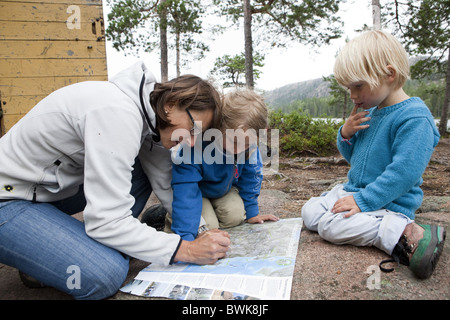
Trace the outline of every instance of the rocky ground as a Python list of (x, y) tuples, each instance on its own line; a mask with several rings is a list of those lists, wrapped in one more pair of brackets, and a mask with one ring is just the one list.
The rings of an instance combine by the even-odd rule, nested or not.
[[(367, 281), (372, 272), (373, 266), (378, 266), (379, 262), (390, 257), (378, 249), (369, 247), (339, 246), (331, 244), (321, 239), (318, 235), (303, 228), (300, 241), (291, 296), (292, 299), (346, 299), (350, 300), (363, 299), (450, 299), (449, 245), (447, 240), (439, 263), (432, 277), (427, 280), (417, 280), (406, 266), (398, 266), (393, 273), (380, 273), (380, 289), (368, 289)], [(273, 208), (280, 217), (286, 218), (300, 214), (302, 205), (311, 197), (319, 195), (324, 191), (330, 189), (334, 184), (345, 181), (349, 166), (338, 155), (330, 158), (306, 158), (284, 159), (280, 161), (280, 175), (265, 178), (263, 188), (279, 205)], [(416, 222), (443, 225), (449, 230), (450, 220), (450, 139), (442, 139), (439, 144), (425, 173), (423, 188), (425, 196), (424, 202), (416, 218)], [(266, 201), (271, 197), (266, 197)]]
[[(369, 280), (375, 277), (373, 272), (381, 260), (389, 258), (386, 254), (373, 247), (337, 246), (322, 240), (318, 235), (303, 228), (301, 235), (293, 280), (291, 295), (291, 300), (417, 300), (448, 300), (450, 296), (450, 272), (448, 264), (450, 252), (448, 239), (436, 270), (429, 280), (417, 280), (406, 266), (398, 266), (393, 273), (379, 273), (379, 288), (374, 287)], [(337, 183), (344, 181), (349, 167), (337, 156), (326, 158), (298, 158), (280, 159), (280, 173), (264, 177), (260, 203), (262, 213), (272, 213), (282, 218), (299, 217), (302, 205), (311, 197), (319, 195)], [(425, 173), (423, 188), (425, 195), (424, 203), (416, 217), (416, 222), (443, 225), (449, 233), (450, 227), (450, 139), (441, 139), (439, 144)], [(39, 289), (30, 289), (23, 286), (16, 270), (0, 264), (0, 299), (69, 299), (71, 298), (51, 288)], [(147, 263), (134, 259), (130, 266), (128, 280), (132, 279)], [(136, 297), (118, 292), (112, 299), (120, 300), (141, 299)]]

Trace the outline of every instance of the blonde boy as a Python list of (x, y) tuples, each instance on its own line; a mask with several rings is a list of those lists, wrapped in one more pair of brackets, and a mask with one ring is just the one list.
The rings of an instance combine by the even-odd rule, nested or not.
[[(267, 109), (261, 96), (250, 90), (236, 90), (225, 95), (222, 111), (222, 138), (212, 142), (203, 140), (202, 147), (203, 155), (201, 163), (192, 162), (173, 165), (172, 185), (173, 191), (172, 213), (167, 215), (165, 231), (178, 233), (184, 240), (194, 240), (202, 229), (228, 228), (241, 224), (246, 220), (250, 223), (262, 223), (268, 220), (275, 221), (279, 219), (272, 215), (259, 215), (258, 198), (263, 177), (261, 156), (257, 144), (258, 130), (267, 128)], [(219, 161), (210, 162), (205, 155), (205, 150), (212, 150), (211, 158)], [(194, 149), (191, 154), (195, 154)]]
[[(416, 276), (423, 278), (430, 277), (442, 250), (446, 232), (442, 227), (416, 224), (413, 219), (416, 210), (420, 207), (424, 195), (420, 188), (423, 173), (439, 140), (439, 135), (430, 112), (422, 100), (416, 97), (411, 98), (403, 91), (402, 87), (409, 75), (408, 57), (404, 49), (396, 39), (388, 33), (380, 31), (369, 31), (349, 42), (342, 50), (336, 60), (334, 72), (337, 81), (343, 86), (349, 88), (354, 107), (349, 117), (338, 133), (337, 142), (340, 152), (351, 165), (346, 183), (337, 186), (327, 193), (310, 199), (302, 209), (302, 216), (307, 228), (318, 232), (322, 238), (337, 244), (351, 244), (359, 246), (375, 246), (392, 256), (393, 260), (384, 261), (379, 265), (383, 271), (393, 271), (384, 268), (384, 262), (396, 261), (409, 266)], [(358, 112), (359, 107), (364, 111)]]

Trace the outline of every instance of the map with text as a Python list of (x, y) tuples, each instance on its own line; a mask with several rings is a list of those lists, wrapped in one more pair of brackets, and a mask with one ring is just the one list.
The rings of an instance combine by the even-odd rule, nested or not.
[(276, 222), (266, 222), (262, 224), (250, 224), (246, 223), (226, 230), (230, 234), (231, 244), (230, 249), (225, 258), (220, 260), (213, 265), (199, 265), (179, 263), (169, 266), (163, 266), (152, 264), (145, 268), (136, 276), (134, 280), (121, 289), (121, 291), (142, 296), (166, 297), (176, 299), (289, 299), (293, 274), (302, 224), (302, 218), (294, 218), (292, 219), (283, 219)]

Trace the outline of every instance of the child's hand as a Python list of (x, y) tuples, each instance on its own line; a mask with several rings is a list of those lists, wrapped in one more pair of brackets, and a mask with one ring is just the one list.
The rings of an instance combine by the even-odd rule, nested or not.
[(353, 196), (348, 196), (340, 199), (335, 203), (331, 211), (333, 213), (338, 213), (346, 211), (350, 211), (342, 216), (345, 218), (347, 218), (361, 211), (357, 204), (356, 203)]
[(268, 215), (258, 215), (247, 220), (247, 222), (253, 224), (264, 223), (264, 221), (278, 221), (279, 219), (279, 218), (271, 214), (266, 214)]
[(344, 124), (341, 131), (341, 134), (344, 139), (350, 139), (356, 132), (360, 130), (366, 129), (370, 126), (368, 124), (364, 125), (361, 125), (361, 124), (370, 120), (370, 117), (366, 117), (369, 112), (367, 111), (357, 112), (358, 106), (359, 105), (355, 105), (350, 115)]

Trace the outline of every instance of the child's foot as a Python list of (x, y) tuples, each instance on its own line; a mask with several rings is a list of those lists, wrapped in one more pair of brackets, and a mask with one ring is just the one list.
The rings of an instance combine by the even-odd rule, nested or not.
[[(409, 262), (409, 267), (418, 278), (425, 279), (429, 278), (433, 272), (436, 266), (443, 249), (446, 234), (443, 227), (434, 225), (418, 225), (424, 229), (422, 238), (418, 241), (417, 245), (413, 242), (415, 244)], [(413, 238), (414, 234), (412, 234)]]
[(418, 278), (425, 279), (429, 278), (433, 272), (443, 249), (446, 234), (444, 228), (434, 225), (423, 225), (414, 223), (410, 223), (406, 227), (401, 237), (392, 254), (392, 257), (398, 262), (408, 266)]
[(407, 250), (408, 261), (409, 261), (417, 248), (420, 240), (424, 238), (425, 229), (421, 226), (415, 223), (411, 223), (406, 226), (401, 238), (400, 240), (401, 242), (403, 237), (404, 238), (403, 240), (405, 244), (405, 245), (409, 247)]

